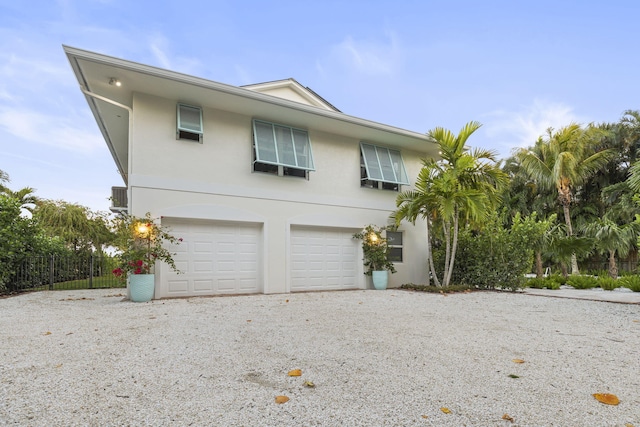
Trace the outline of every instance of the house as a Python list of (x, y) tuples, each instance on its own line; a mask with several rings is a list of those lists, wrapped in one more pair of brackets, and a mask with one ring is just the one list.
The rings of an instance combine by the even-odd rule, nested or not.
[[(305, 291), (370, 288), (370, 277), (363, 275), (362, 248), (351, 236), (368, 224), (387, 225), (399, 190), (410, 188), (421, 167), (421, 158), (437, 155), (437, 148), (425, 135), (344, 114), (313, 91), (292, 79), (238, 87), (65, 46), (64, 50), (127, 189), (120, 189), (120, 208), (137, 217), (149, 212), (185, 242), (174, 248), (176, 264), (183, 274), (172, 273), (165, 265), (156, 271), (155, 298), (248, 293), (284, 293)], [(391, 287), (410, 282), (424, 283), (427, 276), (425, 226), (406, 224), (390, 235), (397, 272), (388, 278)]]

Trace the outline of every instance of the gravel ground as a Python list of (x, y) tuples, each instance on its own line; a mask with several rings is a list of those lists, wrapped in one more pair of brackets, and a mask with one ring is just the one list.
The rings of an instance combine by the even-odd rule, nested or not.
[[(0, 425), (43, 426), (213, 425), (223, 426), (640, 426), (640, 306), (506, 293), (481, 292), (446, 296), (397, 290), (332, 292), (166, 300), (143, 303), (126, 302), (118, 290), (38, 292), (0, 300)], [(595, 401), (593, 393), (614, 393), (622, 402), (616, 407)], [(278, 394), (291, 398), (286, 404), (275, 404)], [(302, 369), (302, 377), (287, 376), (291, 369)], [(304, 387), (305, 380), (315, 383), (315, 388)], [(501, 419), (507, 413), (514, 421)]]

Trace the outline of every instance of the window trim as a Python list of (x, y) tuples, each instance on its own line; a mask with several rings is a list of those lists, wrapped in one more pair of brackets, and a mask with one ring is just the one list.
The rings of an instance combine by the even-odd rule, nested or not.
[[(360, 179), (363, 181), (371, 181), (402, 185), (410, 185), (407, 172), (401, 152), (399, 150), (391, 148), (379, 146), (361, 141), (360, 146), (360, 150), (366, 172), (366, 176)], [(385, 179), (383, 168), (383, 162), (381, 162), (381, 156), (386, 155), (391, 165), (391, 170), (394, 179)], [(369, 166), (376, 166), (380, 174), (380, 178), (373, 177)], [(365, 147), (373, 148), (375, 155), (375, 159), (368, 157), (365, 151)], [(393, 163), (392, 153), (396, 155), (398, 160), (398, 171)], [(399, 173), (401, 176), (397, 177)]]
[[(269, 164), (279, 166), (279, 169), (284, 168), (303, 170), (307, 172), (316, 170), (313, 155), (311, 142), (308, 130), (297, 128), (290, 126), (258, 119), (252, 119), (253, 141), (253, 148), (254, 158), (253, 163)], [(273, 134), (273, 140), (276, 161), (261, 159), (258, 143), (258, 136), (256, 126), (257, 123), (270, 126)], [(280, 161), (281, 153), (279, 151), (279, 147), (276, 132), (276, 126), (283, 128), (289, 129), (291, 133), (291, 142), (293, 149), (293, 156), (296, 163), (295, 165)], [(305, 133), (306, 139), (306, 147), (308, 147), (308, 156), (307, 167), (298, 165), (298, 152), (296, 149), (296, 141), (294, 135), (294, 131)], [(308, 177), (308, 172), (304, 174)]]
[[(178, 103), (176, 108), (177, 114), (176, 139), (183, 140), (190, 140), (202, 143), (203, 137), (203, 116), (202, 107), (194, 106), (182, 103)], [(198, 130), (188, 127), (182, 126), (181, 113), (181, 108), (197, 110), (199, 114), (199, 128)]]

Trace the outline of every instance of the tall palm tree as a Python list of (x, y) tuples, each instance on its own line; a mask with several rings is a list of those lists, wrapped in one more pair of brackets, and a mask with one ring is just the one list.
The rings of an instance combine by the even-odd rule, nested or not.
[(445, 247), (445, 258), (442, 285), (448, 286), (451, 280), (457, 247), (460, 219), (470, 222), (483, 220), (492, 209), (496, 206), (500, 199), (499, 189), (506, 183), (506, 175), (495, 164), (496, 152), (480, 149), (469, 150), (466, 145), (467, 139), (482, 125), (473, 121), (466, 124), (457, 135), (446, 129), (438, 127), (428, 132), (428, 137), (439, 146), (441, 158), (423, 160), (423, 167), (416, 181), (416, 188), (399, 194), (396, 201), (397, 209), (392, 216), (398, 225), (404, 219), (414, 223), (418, 217), (425, 219), (427, 226), (427, 241), (430, 272), (436, 285), (440, 285), (433, 261), (430, 231), (435, 220), (441, 222)]
[[(562, 206), (567, 230), (567, 236), (574, 236), (570, 212), (570, 207), (575, 189), (607, 163), (614, 154), (614, 150), (608, 149), (596, 151), (592, 147), (603, 131), (590, 125), (584, 128), (577, 124), (572, 123), (556, 131), (549, 127), (545, 136), (540, 137), (532, 149), (519, 149), (516, 154), (523, 168), (538, 184), (542, 188), (557, 191), (559, 202)], [(576, 255), (574, 253), (571, 257), (571, 269), (573, 274), (579, 274)]]

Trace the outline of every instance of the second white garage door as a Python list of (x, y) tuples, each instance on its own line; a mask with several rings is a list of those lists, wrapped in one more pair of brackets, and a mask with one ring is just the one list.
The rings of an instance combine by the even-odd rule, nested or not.
[(319, 227), (292, 227), (290, 251), (291, 263), (290, 269), (291, 291), (335, 290), (364, 288), (364, 276), (362, 272), (358, 241), (352, 238), (353, 230), (349, 230)]
[(163, 266), (159, 297), (172, 297), (231, 294), (257, 293), (262, 291), (261, 258), (261, 240), (262, 226), (258, 224), (193, 220), (163, 219), (163, 223), (170, 227), (172, 236), (183, 238), (183, 243), (172, 248), (175, 253), (174, 260), (181, 274), (174, 273), (165, 265)]

